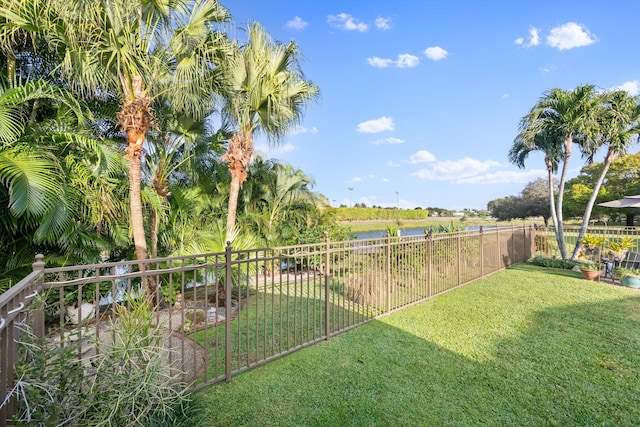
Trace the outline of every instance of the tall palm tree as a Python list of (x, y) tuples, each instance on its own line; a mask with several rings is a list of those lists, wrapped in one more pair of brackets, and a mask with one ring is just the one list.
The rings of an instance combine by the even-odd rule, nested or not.
[[(548, 195), (550, 210), (550, 214), (556, 237), (558, 239), (559, 235), (558, 231), (558, 219), (555, 204), (555, 192), (554, 175), (557, 171), (558, 165), (561, 160), (563, 155), (562, 142), (562, 137), (547, 130), (543, 130), (536, 134), (533, 139), (533, 145), (529, 140), (526, 143), (521, 133), (517, 136), (509, 152), (508, 157), (509, 161), (520, 168), (524, 168), (526, 160), (531, 152), (541, 151), (544, 155), (544, 161), (547, 172)], [(557, 240), (559, 247), (561, 246), (560, 240)]]
[[(229, 18), (227, 11), (217, 0), (98, 0), (94, 1), (74, 0), (32, 0), (25, 2), (1, 0), (0, 13), (5, 19), (0, 28), (0, 34), (10, 34), (13, 28), (29, 32), (34, 38), (47, 40), (51, 49), (59, 55), (58, 72), (70, 85), (85, 97), (99, 98), (109, 94), (117, 96), (122, 103), (117, 118), (120, 128), (127, 136), (126, 156), (129, 162), (130, 220), (137, 258), (141, 260), (148, 258), (141, 198), (141, 166), (144, 153), (144, 143), (148, 130), (154, 125), (153, 102), (165, 102), (178, 111), (183, 111), (197, 117), (210, 110), (210, 96), (214, 80), (214, 60), (225, 40), (221, 33), (213, 31), (213, 25)], [(154, 285), (148, 282), (147, 295), (155, 295)]]
[(254, 133), (263, 132), (272, 144), (280, 142), (290, 128), (300, 122), (304, 107), (318, 96), (319, 90), (311, 81), (305, 80), (298, 63), (299, 49), (294, 41), (284, 45), (273, 40), (260, 24), (254, 22), (249, 24), (247, 43), (225, 58), (221, 67), (223, 73), (221, 94), (224, 102), (223, 113), (235, 129), (233, 136), (229, 139), (226, 153), (220, 159), (227, 162), (231, 175), (231, 179), (226, 228), (229, 234), (234, 229), (240, 189), (247, 177), (247, 169), (252, 159)]
[(559, 183), (559, 187), (555, 203), (557, 220), (556, 237), (562, 258), (567, 260), (567, 250), (564, 235), (562, 205), (567, 172), (572, 150), (573, 143), (587, 144), (595, 138), (597, 133), (597, 112), (602, 100), (592, 84), (578, 87), (571, 91), (567, 91), (557, 88), (545, 92), (543, 96), (522, 119), (519, 126), (520, 131), (517, 138), (525, 145), (536, 146), (535, 137), (541, 132), (548, 132), (552, 135), (560, 135), (562, 139), (562, 168)]
[(631, 95), (627, 92), (622, 90), (616, 90), (605, 93), (604, 103), (598, 117), (599, 131), (599, 136), (589, 144), (585, 145), (585, 150), (591, 163), (596, 152), (601, 148), (606, 148), (602, 169), (597, 181), (593, 187), (592, 192), (586, 207), (574, 250), (571, 259), (577, 260), (581, 247), (581, 241), (587, 230), (588, 225), (595, 202), (606, 175), (611, 165), (616, 158), (627, 153), (632, 143), (636, 142), (635, 138), (640, 132), (640, 108), (638, 104), (639, 98)]

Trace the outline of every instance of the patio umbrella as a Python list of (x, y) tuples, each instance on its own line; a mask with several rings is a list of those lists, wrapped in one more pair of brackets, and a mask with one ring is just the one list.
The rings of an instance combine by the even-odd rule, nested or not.
[[(598, 204), (599, 206), (615, 208), (640, 208), (640, 195), (634, 195), (632, 196), (626, 196), (621, 199), (610, 201)], [(626, 227), (633, 227), (634, 223), (634, 214), (626, 214)]]
[(622, 199), (615, 200), (597, 204), (600, 206), (617, 208), (640, 207), (640, 195), (636, 195), (632, 196), (626, 196)]

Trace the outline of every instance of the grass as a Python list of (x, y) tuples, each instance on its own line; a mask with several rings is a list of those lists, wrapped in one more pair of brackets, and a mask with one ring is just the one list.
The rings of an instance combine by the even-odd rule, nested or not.
[(192, 411), (200, 412), (209, 426), (259, 425), (264, 426), (315, 426), (482, 425), (555, 426), (574, 425), (637, 426), (640, 419), (640, 292), (583, 279), (575, 272), (542, 268), (524, 264), (372, 322), (237, 376), (228, 384), (220, 383), (195, 392)]

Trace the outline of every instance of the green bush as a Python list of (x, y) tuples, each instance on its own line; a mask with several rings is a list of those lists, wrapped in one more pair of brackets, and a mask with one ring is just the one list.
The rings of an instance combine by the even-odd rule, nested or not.
[(546, 257), (540, 256), (535, 256), (531, 262), (535, 265), (543, 267), (554, 268), (567, 269), (571, 269), (577, 264), (572, 261), (567, 261), (560, 259)]

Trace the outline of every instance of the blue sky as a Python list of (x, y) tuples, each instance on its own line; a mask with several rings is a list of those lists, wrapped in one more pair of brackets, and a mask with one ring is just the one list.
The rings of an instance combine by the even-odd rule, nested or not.
[[(556, 87), (569, 90), (587, 83), (603, 89), (622, 87), (637, 96), (640, 80), (639, 27), (640, 1), (578, 1), (386, 0), (222, 0), (232, 15), (234, 27), (243, 28), (249, 20), (258, 20), (276, 40), (285, 43), (295, 40), (303, 52), (302, 70), (321, 90), (320, 100), (307, 111), (302, 124), (276, 147), (269, 147), (263, 137), (256, 140), (256, 150), (267, 157), (275, 158), (301, 169), (316, 181), (314, 190), (325, 195), (333, 206), (364, 203), (368, 206), (433, 207), (461, 210), (465, 208), (485, 209), (489, 200), (517, 194), (533, 179), (546, 176), (542, 157), (531, 155), (524, 171), (508, 163), (507, 156), (521, 119), (546, 91)], [(585, 161), (574, 155), (571, 176), (576, 175)]]

